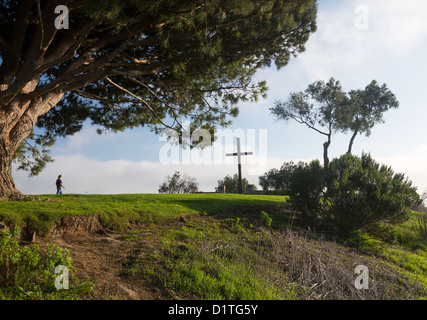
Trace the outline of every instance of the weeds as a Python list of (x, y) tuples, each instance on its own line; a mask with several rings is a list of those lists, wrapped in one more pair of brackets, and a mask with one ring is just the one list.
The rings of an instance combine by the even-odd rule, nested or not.
[(207, 223), (207, 218), (195, 218), (187, 219), (185, 226), (179, 226), (167, 230), (161, 234), (161, 253), (140, 255), (140, 253), (133, 252), (122, 265), (124, 274), (135, 276), (162, 285), (169, 293), (172, 298), (189, 299), (196, 297), (202, 299), (228, 300), (233, 299), (288, 299), (295, 298), (293, 288), (288, 281), (283, 281), (286, 277), (275, 265), (257, 254), (258, 249), (251, 239), (254, 229), (250, 228), (248, 223), (239, 219), (225, 219), (218, 222)]
[(421, 237), (425, 240), (427, 240), (427, 212), (423, 212), (418, 215), (418, 230)]
[[(288, 229), (281, 232), (270, 233), (270, 248), (272, 260), (277, 262), (286, 272), (290, 279), (296, 283), (299, 290), (299, 295), (305, 299), (348, 299), (352, 300), (367, 299), (417, 299), (425, 296), (425, 288), (419, 283), (415, 283), (408, 278), (404, 270), (384, 264), (382, 260), (366, 255), (361, 255), (356, 251), (337, 243), (325, 240), (308, 232), (296, 231)], [(357, 290), (354, 284), (355, 278), (355, 269), (356, 265), (363, 265), (369, 268), (369, 290)]]
[(58, 275), (54, 272), (56, 266), (63, 265), (73, 272), (72, 263), (68, 250), (64, 250), (53, 244), (48, 244), (46, 251), (41, 250), (39, 246), (35, 244), (21, 247), (18, 241), (21, 231), (19, 227), (15, 226), (9, 231), (4, 231), (0, 232), (0, 299), (77, 299), (80, 294), (88, 294), (93, 286), (89, 283), (79, 283), (78, 279), (74, 276), (75, 285), (67, 290), (58, 290), (54, 285), (55, 279)]
[(263, 225), (267, 228), (271, 228), (272, 218), (270, 218), (268, 214), (264, 211), (262, 211), (261, 214), (261, 220)]

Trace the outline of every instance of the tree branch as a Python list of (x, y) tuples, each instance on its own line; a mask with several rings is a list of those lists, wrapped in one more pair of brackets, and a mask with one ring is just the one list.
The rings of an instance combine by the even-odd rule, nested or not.
[(44, 34), (43, 17), (42, 19), (41, 9), (40, 0), (37, 0), (37, 11), (39, 20), (40, 32), (40, 37), (39, 50), (42, 51), (43, 51), (43, 46)]
[(0, 51), (4, 53), (5, 52), (9, 50), (10, 50), (10, 46), (6, 40), (1, 36), (0, 37)]
[[(60, 55), (58, 59), (53, 60), (54, 55), (52, 56), (50, 61), (40, 66), (32, 72), (28, 74), (22, 74), (21, 77), (16, 79), (13, 86), (9, 87), (7, 91), (0, 92), (0, 97), (4, 102), (6, 104), (13, 100), (20, 92), (27, 83), (33, 79), (38, 79), (42, 74), (46, 72), (53, 67), (59, 64), (63, 63), (72, 58), (75, 54), (81, 43), (90, 31), (96, 24), (96, 22), (80, 27), (78, 34), (74, 37), (69, 37), (68, 42), (71, 47), (67, 47), (63, 43), (63, 48), (68, 50), (64, 55)], [(58, 50), (57, 54), (62, 53)]]
[(147, 106), (147, 107), (157, 120), (166, 127), (172, 129), (172, 127), (164, 123), (161, 119), (148, 103), (143, 99), (117, 84), (107, 77), (106, 80), (116, 87), (130, 95), (136, 99), (140, 101), (145, 105)]
[(132, 81), (142, 86), (147, 89), (148, 92), (152, 95), (160, 102), (166, 106), (172, 111), (174, 115), (174, 119), (178, 124), (181, 128), (183, 128), (182, 124), (178, 121), (178, 116), (175, 112), (174, 108), (167, 102), (163, 99), (161, 98), (144, 83), (133, 77), (129, 77), (129, 76), (125, 78), (127, 78)]
[(10, 42), (13, 47), (13, 51), (18, 54), (21, 50), (25, 37), (26, 32), (30, 19), (30, 15), (31, 9), (33, 2), (32, 0), (23, 0), (19, 2), (17, 10), (16, 19), (11, 33)]
[(94, 94), (85, 92), (77, 89), (78, 90), (73, 90), (75, 93), (84, 98), (90, 99), (93, 100), (97, 100), (101, 102), (103, 102), (107, 104), (126, 103), (132, 103), (134, 100), (122, 98), (112, 99), (104, 98)]
[[(129, 29), (129, 25), (123, 32), (113, 35), (109, 34), (104, 34), (102, 37), (93, 39), (86, 39), (86, 41), (95, 42), (89, 45), (89, 48), (84, 52), (64, 70), (66, 72), (70, 70), (74, 70), (83, 65), (93, 53), (109, 44), (116, 42), (122, 41), (129, 38), (137, 33), (142, 30), (143, 27), (147, 25), (152, 22), (144, 20), (143, 22), (136, 23), (140, 20), (136, 19), (131, 19), (129, 24), (133, 26)], [(82, 43), (83, 47), (87, 45), (87, 43)], [(142, 17), (139, 18), (142, 19)]]
[(322, 131), (311, 125), (300, 116), (288, 115), (296, 121), (301, 124), (303, 124), (307, 125), (310, 129), (314, 130), (319, 133), (323, 135), (329, 136), (330, 134), (327, 133)]

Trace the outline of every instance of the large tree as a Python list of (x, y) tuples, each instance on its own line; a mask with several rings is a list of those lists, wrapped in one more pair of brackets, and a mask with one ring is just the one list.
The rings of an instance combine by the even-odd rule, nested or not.
[[(226, 126), (238, 112), (236, 105), (239, 101), (264, 96), (266, 91), (265, 82), (253, 83), (252, 78), (256, 71), (274, 63), (277, 68), (285, 66), (291, 57), (303, 51), (310, 34), (316, 30), (316, 0), (262, 0), (258, 1), (238, 0), (171, 1), (167, 0), (72, 0), (66, 1), (44, 0), (3, 0), (0, 6), (0, 198), (18, 199), (23, 196), (16, 188), (12, 176), (12, 162), (14, 158), (24, 164), (35, 164), (32, 174), (37, 173), (49, 159), (43, 149), (54, 142), (56, 137), (69, 135), (79, 131), (87, 119), (104, 130), (123, 130), (128, 127), (147, 126), (157, 132), (166, 127), (180, 130), (182, 117), (190, 118), (193, 126), (212, 129), (217, 125)], [(61, 11), (59, 5), (65, 5), (68, 11)], [(37, 143), (43, 152), (35, 152)]]

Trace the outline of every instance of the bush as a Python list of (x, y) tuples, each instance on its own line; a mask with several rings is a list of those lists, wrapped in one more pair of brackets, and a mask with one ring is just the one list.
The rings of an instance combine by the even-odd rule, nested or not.
[(322, 200), (324, 196), (325, 184), (325, 175), (324, 170), (319, 161), (315, 160), (307, 164), (300, 162), (293, 170), (289, 177), (289, 196), (292, 204), (299, 213), (299, 220), (313, 227), (316, 227), (323, 217), (324, 208), (323, 208), (324, 204)]
[[(234, 174), (233, 176), (227, 175), (222, 179), (217, 181), (217, 186), (215, 187), (215, 191), (218, 192), (221, 186), (225, 187), (225, 192), (228, 193), (238, 193), (239, 191), (239, 181), (238, 174)], [(242, 178), (242, 190), (245, 194), (247, 192), (247, 188), (249, 183), (247, 179), (246, 178)]]
[(71, 264), (72, 262), (68, 250), (64, 250), (53, 244), (48, 244), (46, 251), (41, 250), (39, 246), (35, 244), (21, 247), (18, 241), (21, 231), (19, 227), (15, 226), (8, 232), (0, 231), (0, 299), (76, 299), (78, 294), (83, 294), (88, 293), (91, 289), (91, 283), (80, 284), (72, 287), (68, 290), (58, 290), (55, 286), (55, 280), (58, 274), (55, 274), (55, 266), (62, 265), (73, 271)]
[(259, 177), (259, 184), (266, 193), (271, 194), (287, 194), (289, 191), (289, 185), (290, 177), (293, 172), (297, 166), (294, 162), (286, 162), (281, 166), (280, 171), (274, 168), (269, 171), (263, 175)]
[(335, 233), (347, 234), (380, 221), (396, 222), (401, 221), (407, 217), (411, 208), (419, 204), (420, 198), (412, 184), (403, 174), (394, 172), (391, 167), (379, 164), (368, 155), (364, 153), (360, 159), (348, 154), (330, 162), (327, 178), (327, 189), (326, 196), (331, 205), (328, 215), (329, 223), (335, 229)]
[(322, 168), (317, 160), (307, 164), (301, 164), (296, 167), (290, 178), (290, 198), (292, 203), (300, 213), (300, 220), (308, 225), (338, 236), (348, 236), (356, 231), (380, 221), (396, 222), (405, 219), (411, 208), (420, 203), (420, 198), (412, 184), (403, 174), (394, 172), (389, 166), (381, 165), (372, 159), (370, 155), (363, 154), (361, 158), (347, 154), (331, 161), (327, 170)]

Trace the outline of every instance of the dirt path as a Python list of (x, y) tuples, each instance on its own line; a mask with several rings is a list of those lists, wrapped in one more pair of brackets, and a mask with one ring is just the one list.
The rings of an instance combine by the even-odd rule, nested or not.
[(113, 299), (126, 300), (151, 300), (164, 299), (163, 295), (157, 292), (145, 281), (133, 278), (131, 279), (122, 274), (121, 269), (121, 264), (124, 258), (133, 250), (140, 250), (147, 252), (154, 250), (153, 243), (142, 239), (131, 241), (123, 241), (124, 234), (108, 234), (104, 232), (102, 235), (96, 234), (74, 234), (51, 237), (40, 240), (35, 240), (40, 244), (53, 243), (64, 249), (68, 249), (73, 260), (73, 265), (77, 270), (77, 277), (82, 280), (88, 278), (94, 285), (94, 290), (88, 299), (101, 300)]

